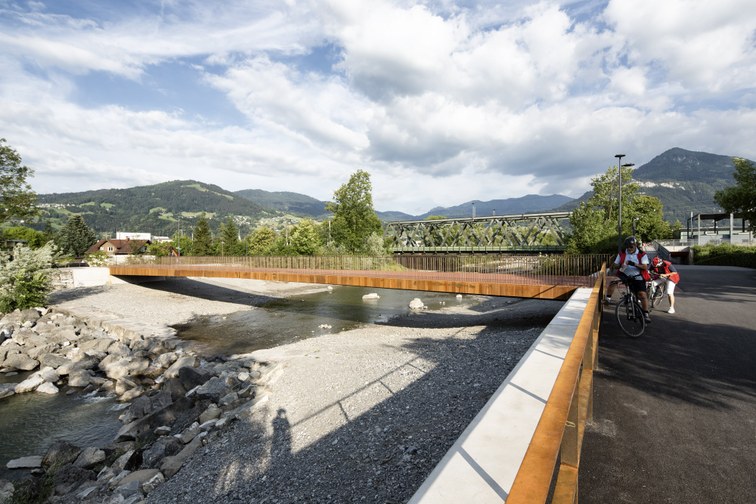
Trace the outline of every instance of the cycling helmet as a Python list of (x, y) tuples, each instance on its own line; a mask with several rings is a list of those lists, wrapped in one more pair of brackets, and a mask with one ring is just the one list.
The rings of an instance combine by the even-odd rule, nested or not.
[(624, 244), (624, 248), (626, 249), (630, 247), (632, 245), (637, 245), (637, 242), (635, 237), (634, 236), (630, 236), (625, 239)]
[(661, 266), (663, 262), (662, 258), (658, 256), (655, 256), (652, 260), (652, 265), (655, 267)]

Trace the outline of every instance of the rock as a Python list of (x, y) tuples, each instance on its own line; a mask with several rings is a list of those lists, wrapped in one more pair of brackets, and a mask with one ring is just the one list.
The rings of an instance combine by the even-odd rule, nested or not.
[(11, 370), (30, 371), (37, 368), (40, 363), (36, 360), (31, 358), (27, 355), (22, 353), (11, 354), (9, 353), (0, 365), (4, 368)]
[(409, 304), (409, 308), (412, 310), (422, 310), (426, 308), (426, 307), (423, 303), (420, 298), (413, 298)]
[(380, 299), (380, 296), (376, 293), (369, 293), (362, 296), (362, 300), (365, 301), (372, 300), (376, 300)]
[(220, 415), (222, 411), (215, 403), (211, 403), (205, 411), (200, 415), (199, 420), (201, 424), (213, 419), (217, 419)]
[(42, 464), (44, 468), (58, 467), (70, 464), (77, 459), (82, 450), (78, 446), (66, 441), (60, 440), (54, 442), (46, 452), (42, 461)]
[(184, 356), (179, 358), (165, 371), (164, 375), (167, 379), (171, 378), (175, 378), (179, 376), (179, 370), (185, 367), (194, 368), (199, 365), (199, 359), (195, 356)]
[(192, 441), (183, 448), (177, 455), (166, 457), (161, 464), (160, 471), (168, 478), (169, 478), (175, 475), (181, 467), (198, 448), (202, 446), (202, 439), (199, 437), (195, 437)]
[(48, 353), (43, 353), (38, 356), (37, 359), (40, 363), (40, 366), (49, 367), (56, 369), (73, 364), (71, 360), (67, 358), (57, 354), (46, 352)]
[[(144, 492), (143, 485), (148, 482), (153, 480), (158, 474), (162, 475), (158, 469), (141, 469), (143, 470), (138, 470), (131, 473), (126, 476), (119, 482), (118, 487), (127, 487), (132, 484), (136, 483), (136, 487), (140, 492)], [(164, 481), (164, 477), (160, 482)]]
[(15, 388), (15, 392), (19, 394), (29, 392), (34, 390), (38, 387), (45, 382), (44, 378), (38, 374), (35, 373), (20, 383), (16, 384)]
[(71, 372), (68, 376), (68, 386), (74, 387), (83, 388), (87, 386), (91, 383), (92, 375), (88, 370), (84, 369)]
[(70, 493), (79, 488), (84, 481), (90, 481), (95, 479), (95, 472), (82, 467), (74, 465), (65, 465), (53, 473), (52, 477), (55, 495), (65, 495)]
[(156, 468), (166, 456), (172, 456), (177, 454), (184, 448), (184, 444), (178, 438), (171, 436), (167, 436), (159, 439), (143, 452), (142, 457), (142, 466), (149, 468)]
[(221, 397), (225, 396), (229, 392), (225, 381), (219, 377), (212, 377), (196, 390), (196, 395), (203, 399), (208, 399), (216, 403), (218, 403)]
[(45, 382), (36, 388), (37, 392), (46, 394), (50, 395), (54, 395), (59, 393), (59, 388), (50, 382)]
[(13, 484), (9, 481), (3, 480), (0, 479), (0, 503), (11, 502), (10, 499), (13, 494), (15, 489)]
[(27, 456), (8, 461), (5, 467), (9, 469), (30, 468), (38, 468), (42, 467), (42, 456)]
[[(176, 378), (179, 380), (183, 388), (187, 391), (195, 387), (205, 384), (212, 376), (207, 370), (184, 366), (178, 369)], [(169, 375), (170, 368), (166, 371), (165, 375)]]
[(75, 466), (85, 468), (91, 468), (106, 459), (106, 455), (103, 450), (95, 447), (86, 447), (77, 458), (74, 463)]
[(11, 396), (15, 394), (15, 384), (11, 383), (0, 383), (0, 399)]

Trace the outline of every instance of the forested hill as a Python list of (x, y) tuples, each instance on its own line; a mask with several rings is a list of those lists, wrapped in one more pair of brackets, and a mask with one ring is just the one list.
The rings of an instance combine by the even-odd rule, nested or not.
[(172, 236), (180, 226), (186, 231), (190, 231), (203, 214), (208, 218), (213, 228), (217, 228), (227, 217), (232, 216), (239, 226), (249, 225), (261, 218), (274, 213), (254, 202), (216, 186), (190, 180), (168, 182), (154, 185), (120, 189), (110, 189), (60, 194), (41, 194), (38, 199), (42, 210), (42, 220), (48, 222), (55, 228), (65, 223), (71, 215), (81, 214), (87, 224), (98, 233), (113, 233), (117, 231), (149, 232), (155, 235)]
[(302, 194), (291, 192), (272, 192), (256, 189), (248, 189), (237, 191), (233, 193), (254, 202), (268, 209), (289, 213), (301, 215), (306, 215), (314, 217), (322, 217), (326, 215), (325, 202), (316, 199)]

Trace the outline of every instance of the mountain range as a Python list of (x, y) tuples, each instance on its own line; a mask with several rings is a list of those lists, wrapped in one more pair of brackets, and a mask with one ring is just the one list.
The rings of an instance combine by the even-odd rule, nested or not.
[[(326, 203), (306, 195), (292, 192), (272, 192), (256, 189), (249, 189), (231, 192), (215, 185), (187, 180), (123, 189), (106, 189), (73, 193), (39, 194), (38, 198), (42, 213), (42, 223), (56, 228), (63, 225), (71, 215), (81, 214), (87, 224), (99, 234), (111, 235), (117, 231), (149, 232), (155, 235), (173, 235), (177, 230), (191, 230), (200, 216), (205, 215), (214, 229), (231, 216), (244, 235), (262, 222), (270, 223), (290, 215), (322, 219), (327, 217)], [(641, 192), (658, 198), (663, 202), (665, 218), (670, 221), (679, 220), (684, 223), (690, 213), (709, 213), (721, 211), (713, 199), (714, 191), (734, 185), (732, 157), (674, 148), (659, 155), (633, 172), (633, 180), (641, 186)], [(436, 207), (421, 215), (411, 215), (395, 211), (377, 212), (382, 221), (421, 220), (435, 215), (449, 218), (545, 212), (555, 210), (571, 210), (592, 194), (588, 192), (576, 199), (561, 195), (528, 195), (517, 198), (471, 201), (451, 207)]]

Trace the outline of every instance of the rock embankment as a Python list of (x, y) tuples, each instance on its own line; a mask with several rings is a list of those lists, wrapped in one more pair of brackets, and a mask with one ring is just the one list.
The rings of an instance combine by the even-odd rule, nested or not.
[[(265, 365), (243, 356), (233, 359), (203, 360), (176, 338), (146, 338), (141, 334), (118, 327), (104, 327), (52, 309), (29, 309), (8, 314), (0, 320), (0, 374), (31, 373), (19, 383), (0, 383), (0, 407), (3, 399), (15, 394), (95, 393), (114, 397), (124, 406), (120, 419), (124, 424), (109, 446), (77, 446), (62, 442), (55, 443), (45, 454), (33, 454), (8, 462), (7, 468), (30, 471), (32, 478), (15, 485), (15, 490), (27, 495), (42, 492), (45, 487), (52, 488), (51, 502), (139, 502), (149, 492), (176, 473), (192, 453), (218, 435), (218, 431), (265, 397), (259, 385), (264, 381)], [(0, 487), (7, 495), (10, 483), (0, 481)]]

